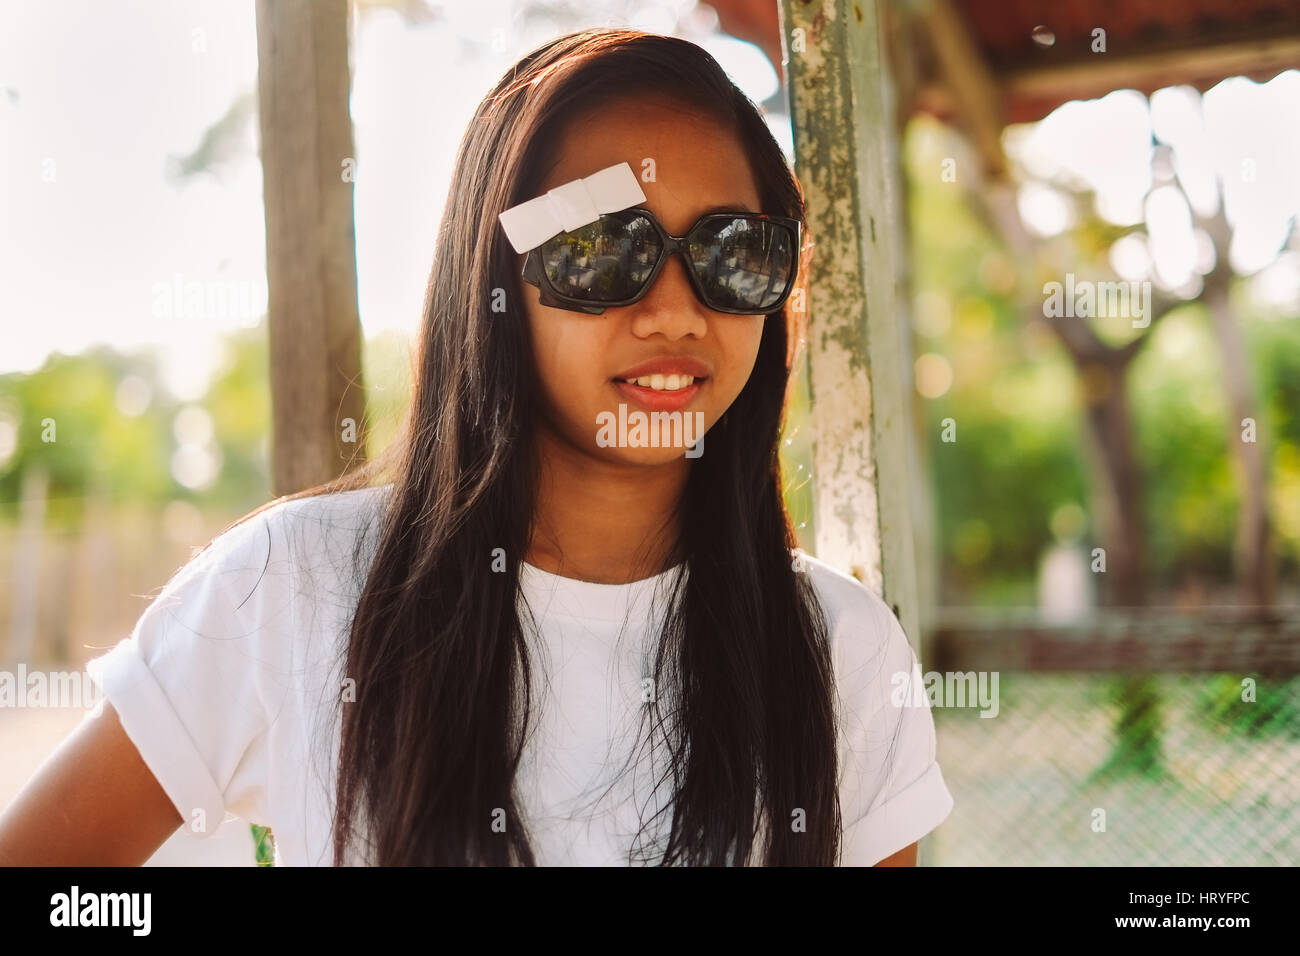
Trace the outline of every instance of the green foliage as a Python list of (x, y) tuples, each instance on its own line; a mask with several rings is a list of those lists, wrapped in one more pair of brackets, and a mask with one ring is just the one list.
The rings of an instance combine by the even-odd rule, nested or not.
[(211, 490), (212, 497), (249, 508), (271, 496), (269, 456), (270, 452), (269, 424), (271, 419), (269, 380), (269, 347), (264, 323), (255, 329), (242, 330), (225, 340), (225, 361), (216, 374), (203, 404), (212, 417), (222, 456), (222, 466), (216, 486)]
[[(972, 211), (968, 182), (946, 182), (938, 175), (942, 162), (959, 151), (942, 125), (914, 118), (904, 140), (914, 297), (912, 310), (916, 357), (951, 371), (951, 383), (938, 397), (922, 399), (922, 426), (928, 450), (945, 604), (1032, 603), (1039, 556), (1054, 541), (1049, 525), (1055, 509), (1072, 502), (1090, 511), (1092, 498), (1077, 371), (1036, 310), (1028, 307), (1046, 275), (1032, 274), (1032, 263), (1012, 262), (998, 237)], [(1202, 304), (1193, 302), (1164, 318), (1131, 366), (1126, 381), (1135, 451), (1144, 479), (1145, 537), (1153, 592), (1176, 587), (1189, 572), (1226, 584), (1232, 579), (1232, 547), (1241, 492), (1227, 441), (1241, 429), (1229, 420), (1220, 350)], [(1300, 564), (1300, 325), (1293, 315), (1271, 315), (1238, 294), (1232, 299), (1258, 383), (1259, 433), (1269, 451), (1281, 581)], [(1106, 250), (1125, 231), (1086, 214), (1069, 235), (1073, 246), (1069, 269), (1107, 276)], [(1116, 327), (1094, 322), (1099, 337), (1113, 345), (1135, 335), (1123, 319)], [(956, 441), (942, 441), (945, 419), (955, 424)]]
[(258, 866), (275, 866), (275, 846), (274, 837), (270, 829), (253, 823), (250, 827), (255, 847), (255, 861)]
[(812, 446), (807, 366), (807, 351), (797, 360), (793, 374), (795, 379), (780, 447), (780, 456), (782, 464), (783, 496), (794, 527), (799, 546), (811, 553), (815, 545), (815, 524), (813, 516), (812, 484), (810, 479), (812, 471)]
[(1165, 728), (1164, 705), (1157, 677), (1146, 675), (1126, 675), (1106, 680), (1104, 687), (1105, 701), (1119, 711), (1113, 730), (1114, 739), (1112, 750), (1107, 758), (1090, 776), (1089, 781), (1135, 776), (1161, 780), (1167, 774), (1162, 741)]
[(1223, 729), (1228, 735), (1249, 738), (1277, 736), (1295, 740), (1300, 739), (1300, 680), (1276, 681), (1253, 675), (1255, 700), (1246, 700), (1242, 677), (1235, 675), (1216, 675), (1205, 682), (1196, 699), (1196, 711), (1209, 725)]
[(1300, 447), (1300, 324), (1293, 315), (1289, 320), (1285, 318), (1253, 322), (1246, 329), (1247, 346), (1253, 367), (1257, 369), (1260, 393), (1267, 403), (1272, 441)]
[[(49, 520), (70, 527), (79, 521), (85, 497), (93, 492), (116, 504), (159, 504), (179, 498), (235, 513), (253, 508), (270, 497), (271, 401), (269, 383), (269, 350), (265, 321), (259, 327), (232, 332), (221, 340), (222, 355), (207, 391), (195, 404), (211, 416), (214, 448), (221, 464), (212, 483), (195, 489), (184, 487), (173, 474), (173, 456), (180, 445), (174, 430), (175, 415), (186, 405), (168, 394), (156, 360), (150, 353), (125, 355), (106, 347), (71, 356), (54, 354), (36, 372), (0, 375), (0, 425), (15, 427), (15, 449), (0, 462), (0, 520), (14, 518), (25, 471), (39, 467), (48, 474)], [(406, 411), (411, 392), (411, 347), (407, 335), (391, 330), (369, 339), (363, 346), (364, 421), (359, 424), (371, 455), (392, 440)], [(138, 409), (118, 397), (126, 380), (145, 393), (147, 404)]]
[(153, 501), (168, 491), (168, 423), (160, 413), (131, 417), (117, 411), (115, 395), (119, 383), (128, 376), (156, 379), (152, 363), (145, 358), (123, 356), (103, 347), (80, 355), (52, 354), (39, 372), (0, 376), (0, 417), (16, 426), (16, 445), (12, 454), (0, 465), (0, 514), (12, 515), (21, 492), (22, 476), (28, 468), (40, 468), (48, 475), (49, 520), (54, 527), (70, 526), (80, 520), (82, 500), (91, 488), (117, 501)]
[(1151, 568), (1155, 574), (1197, 570), (1231, 580), (1231, 545), (1239, 497), (1229, 454), (1226, 398), (1220, 388), (1208, 386), (1222, 377), (1217, 350), (1202, 306), (1192, 303), (1163, 319), (1152, 341), (1131, 367), (1128, 383), (1133, 409), (1133, 429), (1139, 455), (1148, 476), (1144, 495), (1149, 517), (1145, 531)]
[(389, 444), (396, 434), (410, 402), (412, 381), (413, 342), (405, 333), (389, 330), (368, 339), (363, 348), (363, 377), (366, 393), (364, 429), (370, 456), (376, 455)]
[[(944, 534), (943, 555), (952, 562), (952, 572), (963, 579), (1012, 575), (1033, 579), (1041, 553), (1053, 543), (1049, 525), (1050, 514), (1064, 503), (1086, 503), (1083, 468), (1073, 439), (1076, 430), (1068, 426), (1052, 428), (1010, 420), (984, 402), (982, 408), (973, 400), (949, 411), (946, 403), (935, 403), (932, 417), (939, 419), (930, 429), (930, 461), (938, 493), (936, 505)], [(950, 415), (957, 421), (957, 441), (943, 442), (940, 422)]]

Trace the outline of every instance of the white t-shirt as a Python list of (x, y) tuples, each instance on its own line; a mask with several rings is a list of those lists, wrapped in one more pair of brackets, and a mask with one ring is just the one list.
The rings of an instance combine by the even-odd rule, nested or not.
[[(272, 827), (280, 865), (332, 865), (331, 828), (347, 633), (362, 583), (352, 548), (360, 541), (364, 567), (372, 557), (386, 487), (281, 502), (226, 533), (174, 576), (140, 618), (131, 636), (87, 665), (147, 764), (195, 837), (209, 835), (229, 815)], [(608, 585), (562, 578), (525, 563), (520, 588), (540, 631), (534, 634), (534, 716), (516, 786), (539, 865), (626, 865), (635, 834), (664, 802), (662, 793), (645, 789), (653, 774), (630, 756), (643, 709), (651, 598), (675, 570), (630, 584)], [(830, 625), (839, 711), (843, 863), (871, 865), (922, 837), (945, 820), (954, 804), (936, 760), (936, 736), (916, 657), (890, 608), (863, 584), (811, 557), (804, 558)]]

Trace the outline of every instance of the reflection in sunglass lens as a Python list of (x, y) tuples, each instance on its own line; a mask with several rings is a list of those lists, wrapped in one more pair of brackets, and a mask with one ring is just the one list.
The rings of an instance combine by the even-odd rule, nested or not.
[(794, 235), (787, 226), (767, 220), (742, 217), (730, 218), (720, 217), (703, 222), (689, 237), (690, 261), (707, 300), (713, 308), (750, 309), (763, 310), (773, 307), (784, 293), (794, 267)]
[(631, 211), (603, 215), (590, 224), (552, 238), (541, 249), (542, 264), (548, 279), (557, 293), (586, 301), (611, 302), (629, 299), (639, 291), (653, 269), (663, 246), (654, 225), (644, 216)]

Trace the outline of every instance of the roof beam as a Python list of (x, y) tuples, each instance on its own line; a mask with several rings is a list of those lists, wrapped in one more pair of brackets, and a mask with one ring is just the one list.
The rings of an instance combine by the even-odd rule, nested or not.
[(966, 127), (986, 172), (990, 177), (1001, 177), (1006, 171), (1006, 161), (1001, 142), (1004, 119), (1003, 106), (1004, 94), (997, 79), (961, 15), (948, 0), (927, 0), (920, 8), (920, 16), (947, 88), (957, 107), (957, 115)]

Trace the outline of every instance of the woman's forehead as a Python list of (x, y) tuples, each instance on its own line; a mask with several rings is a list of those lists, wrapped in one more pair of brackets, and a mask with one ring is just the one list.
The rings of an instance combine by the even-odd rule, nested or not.
[(638, 103), (634, 106), (616, 105), (592, 111), (568, 126), (557, 150), (554, 163), (545, 176), (540, 193), (620, 163), (627, 162), (646, 196), (646, 204), (670, 230), (689, 226), (705, 209), (719, 205), (760, 211), (761, 201), (743, 145), (733, 131), (704, 115), (678, 107)]

